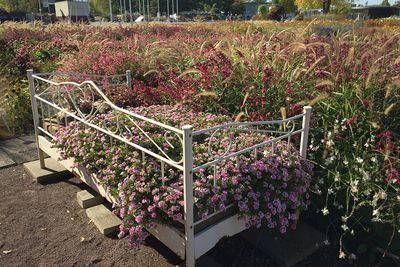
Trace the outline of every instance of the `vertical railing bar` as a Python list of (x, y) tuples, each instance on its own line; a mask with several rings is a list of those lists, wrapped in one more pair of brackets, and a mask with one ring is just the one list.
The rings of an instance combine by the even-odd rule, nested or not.
[(312, 107), (310, 106), (305, 106), (303, 109), (303, 114), (304, 114), (303, 118), (302, 125), (303, 132), (301, 133), (300, 150), (300, 155), (304, 158), (306, 158), (307, 153), (308, 139), (310, 124), (311, 115), (312, 111)]
[(161, 174), (162, 182), (162, 186), (165, 186), (165, 164), (162, 160), (161, 163)]
[(213, 171), (213, 184), (215, 188), (217, 184), (217, 179), (216, 181), (217, 177), (216, 179), (217, 173), (217, 164), (214, 164)]
[(192, 132), (192, 126), (188, 125), (182, 126), (183, 132), (183, 161), (184, 173), (183, 171), (184, 179), (183, 178), (184, 185), (184, 210), (185, 232), (185, 241), (186, 263), (186, 267), (194, 267), (195, 265), (194, 228), (194, 219), (193, 212), (194, 208), (193, 191), (193, 155)]
[(29, 83), (30, 97), (32, 110), (34, 127), (36, 144), (37, 144), (39, 162), (42, 169), (45, 168), (44, 152), (40, 149), (38, 141), (39, 134), (38, 130), (39, 122), (39, 116), (37, 104), (37, 101), (35, 97), (36, 93), (34, 82), (33, 74), (33, 70), (31, 69), (27, 71), (27, 74)]
[(51, 108), (53, 108), (49, 105), (47, 105), (47, 114), (49, 121), (49, 125), (48, 129), (45, 130), (50, 133), (50, 129), (52, 129), (52, 121)]
[(132, 81), (132, 77), (131, 70), (127, 70), (126, 72), (126, 76), (128, 89), (131, 89)]

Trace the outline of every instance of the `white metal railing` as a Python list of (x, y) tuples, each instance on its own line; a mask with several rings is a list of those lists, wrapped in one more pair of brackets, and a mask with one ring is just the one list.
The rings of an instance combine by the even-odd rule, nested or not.
[[(250, 122), (236, 122), (219, 125), (204, 129), (194, 130), (191, 125), (185, 125), (180, 129), (140, 115), (114, 105), (93, 81), (57, 81), (54, 77), (66, 76), (60, 73), (34, 74), (32, 70), (28, 70), (28, 74), (32, 108), (36, 139), (43, 134), (53, 138), (53, 134), (42, 124), (48, 119), (58, 127), (67, 126), (70, 120), (79, 121), (85, 125), (105, 134), (112, 140), (118, 140), (133, 148), (142, 152), (143, 161), (147, 156), (155, 158), (161, 162), (162, 180), (164, 184), (164, 174), (165, 164), (183, 171), (184, 199), (184, 215), (186, 262), (187, 266), (194, 266), (195, 258), (195, 251), (194, 247), (195, 239), (194, 226), (200, 224), (205, 219), (194, 220), (193, 174), (209, 167), (214, 167), (214, 181), (216, 181), (216, 167), (221, 162), (235, 157), (239, 164), (239, 156), (254, 151), (254, 157), (257, 157), (257, 150), (265, 146), (271, 146), (273, 151), (276, 141), (287, 139), (290, 144), (290, 138), (297, 134), (301, 134), (300, 149), (300, 155), (305, 158), (306, 153), (311, 111), (311, 107), (307, 106), (303, 108), (303, 113), (286, 119), (281, 120)], [(266, 134), (270, 136), (263, 141), (241, 149), (237, 151), (232, 151), (230, 142), (225, 152), (198, 166), (193, 166), (193, 138), (202, 135), (209, 136), (208, 153), (213, 156), (212, 145), (214, 138), (220, 131)], [(164, 138), (168, 142), (167, 135), (173, 134), (182, 145), (182, 158), (177, 160), (170, 157), (162, 148), (142, 127), (141, 123), (149, 123), (158, 127), (164, 134)], [(128, 139), (127, 135), (133, 131), (124, 125), (128, 120), (142, 136), (153, 145), (152, 150)], [(100, 113), (99, 105), (102, 107), (106, 106), (116, 118), (116, 124), (111, 127), (105, 123), (99, 123), (95, 118)], [(38, 148), (41, 167), (44, 168), (44, 152)], [(129, 70), (126, 75), (113, 76), (119, 78), (125, 76), (128, 85), (132, 84)], [(62, 123), (57, 116), (56, 122), (51, 118), (60, 113), (65, 117)], [(107, 76), (89, 75), (82, 76), (103, 79)], [(268, 129), (272, 125), (279, 126), (278, 130)], [(85, 103), (86, 111), (82, 109), (80, 101)], [(222, 211), (215, 211), (209, 218), (218, 214)], [(296, 122), (300, 120), (302, 122), (300, 128)], [(225, 140), (231, 142), (230, 137)], [(70, 77), (70, 73), (66, 75)]]

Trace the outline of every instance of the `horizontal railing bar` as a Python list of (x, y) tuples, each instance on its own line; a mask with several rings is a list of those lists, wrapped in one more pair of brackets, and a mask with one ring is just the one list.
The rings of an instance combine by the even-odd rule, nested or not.
[(234, 128), (230, 129), (230, 130), (238, 132), (246, 132), (255, 133), (253, 132), (260, 133), (274, 133), (283, 134), (290, 133), (287, 131), (282, 131), (268, 130), (264, 130), (250, 129)]
[(37, 128), (42, 132), (50, 137), (50, 138), (55, 139), (56, 139), (55, 136), (51, 135), (50, 133), (43, 128), (39, 126)]
[(205, 168), (218, 163), (225, 160), (250, 151), (255, 149), (256, 148), (267, 145), (274, 142), (281, 140), (304, 131), (303, 127), (302, 129), (297, 130), (281, 136), (280, 137), (276, 137), (267, 141), (257, 144), (247, 148), (228, 155), (227, 156), (223, 156), (219, 158), (199, 166), (193, 168), (193, 172), (198, 171)]
[(304, 114), (299, 114), (292, 117), (286, 119), (280, 120), (265, 121), (253, 122), (236, 122), (224, 124), (196, 131), (193, 132), (193, 135), (197, 135), (205, 133), (216, 130), (234, 126), (260, 125), (279, 124), (294, 120), (298, 118), (304, 117)]
[(160, 160), (180, 170), (183, 170), (183, 166), (182, 166), (175, 162), (173, 162), (147, 149), (129, 141), (102, 128), (96, 125), (86, 121), (85, 120), (66, 110), (61, 108), (54, 104), (44, 99), (37, 95), (35, 95), (35, 98), (42, 102), (51, 106), (63, 112), (81, 122), (87, 125), (108, 135), (135, 148), (148, 154), (155, 158)]
[(55, 75), (72, 75), (79, 76), (96, 77), (106, 77), (110, 78), (121, 77), (126, 77), (126, 74), (105, 75), (91, 74), (85, 74), (74, 72), (50, 72), (48, 73), (36, 73), (32, 76), (38, 76)]
[[(81, 86), (86, 83), (92, 85), (104, 100), (109, 104), (111, 108), (127, 115), (129, 115), (136, 118), (156, 125), (161, 127), (179, 134), (183, 135), (183, 130), (173, 127), (145, 117), (135, 113), (129, 111), (119, 107), (112, 103), (97, 86), (94, 82), (90, 81), (86, 81), (79, 84), (74, 82), (64, 82), (58, 83), (33, 75), (33, 77), (53, 85), (57, 86), (64, 85), (68, 85)], [(38, 98), (38, 95), (34, 96)]]

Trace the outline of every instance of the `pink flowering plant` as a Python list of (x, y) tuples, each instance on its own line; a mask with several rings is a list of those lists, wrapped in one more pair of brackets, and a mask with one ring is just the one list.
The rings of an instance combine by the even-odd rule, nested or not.
[[(301, 158), (292, 144), (280, 141), (275, 144), (274, 152), (269, 148), (259, 149), (256, 160), (253, 155), (243, 154), (236, 162), (236, 157), (223, 161), (217, 165), (214, 179), (214, 168), (205, 168), (193, 174), (195, 215), (196, 219), (205, 219), (215, 211), (225, 211), (231, 206), (249, 226), (275, 228), (283, 234), (289, 229), (295, 229), (299, 212), (307, 208), (310, 204), (309, 188), (312, 174), (312, 164)], [(107, 136), (78, 122), (73, 122), (57, 131), (55, 146), (60, 150), (62, 159), (74, 158), (77, 167), (84, 167), (96, 175), (99, 181), (116, 200), (114, 204), (114, 212), (123, 219), (120, 229), (119, 238), (129, 234), (130, 244), (135, 247), (141, 244), (148, 235), (146, 229), (152, 229), (158, 224), (170, 224), (174, 221), (181, 222), (183, 218), (183, 176), (181, 172), (165, 164), (165, 177), (162, 177), (160, 162), (150, 157), (143, 159), (140, 153), (120, 142), (111, 142)], [(151, 106), (135, 108), (132, 111), (178, 127), (185, 125), (189, 121), (198, 129), (230, 121), (228, 117), (194, 112), (182, 106)], [(226, 152), (230, 153), (264, 141), (269, 137), (258, 134), (233, 134), (231, 138), (231, 145), (224, 141), (215, 146), (212, 154), (208, 153), (208, 145), (210, 137), (199, 136), (193, 140), (194, 167), (212, 160)], [(166, 153), (177, 159), (183, 154), (179, 140), (169, 139), (167, 144), (160, 129), (143, 122), (140, 127), (157, 143), (163, 146)], [(132, 130), (125, 137), (149, 149), (155, 149), (154, 144), (142, 136), (129, 120), (123, 122)], [(106, 121), (111, 128), (117, 117), (111, 112), (97, 116), (91, 123)], [(225, 133), (211, 137), (216, 141), (224, 137)]]

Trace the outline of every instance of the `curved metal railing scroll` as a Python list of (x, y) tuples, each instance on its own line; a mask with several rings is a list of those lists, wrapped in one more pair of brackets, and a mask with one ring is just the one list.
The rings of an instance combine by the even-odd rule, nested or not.
[[(176, 141), (182, 144), (183, 130), (176, 128), (116, 106), (93, 81), (84, 81), (80, 83), (74, 82), (57, 82), (49, 80), (37, 75), (32, 75), (35, 81), (35, 87), (38, 87), (38, 81), (48, 86), (43, 90), (36, 88), (36, 92), (35, 97), (41, 106), (42, 114), (45, 109), (44, 105), (54, 110), (63, 117), (75, 120), (104, 133), (109, 136), (164, 162), (181, 170), (183, 169), (183, 158), (176, 159), (169, 155), (163, 148), (145, 129), (146, 125), (156, 126), (162, 129), (164, 138), (164, 142), (172, 146), (171, 138), (176, 138)], [(134, 133), (145, 139), (141, 144), (134, 142), (129, 138)], [(99, 119), (99, 115), (104, 113), (104, 112), (115, 119), (109, 121)], [(51, 136), (51, 133), (41, 127), (37, 127), (44, 133)], [(48, 112), (47, 117), (51, 118), (56, 114)], [(143, 143), (150, 144), (151, 148), (145, 147)]]
[[(290, 144), (291, 137), (304, 131), (304, 127), (299, 127), (299, 123), (305, 115), (303, 113), (286, 119), (278, 120), (251, 122), (236, 122), (224, 124), (204, 129), (198, 130), (193, 132), (193, 136), (209, 135), (208, 142), (208, 153), (212, 160), (208, 162), (195, 167), (194, 172), (214, 165), (229, 158), (234, 157), (253, 151), (255, 151), (255, 155), (257, 155), (257, 149), (269, 145), (274, 145), (277, 141), (286, 140)], [(232, 150), (233, 142), (245, 136), (239, 136), (242, 134), (264, 136), (260, 142), (241, 149)], [(219, 144), (226, 142), (223, 147)], [(276, 126), (277, 130), (270, 126)], [(221, 133), (225, 130), (225, 134)], [(215, 153), (218, 149), (219, 153)]]

